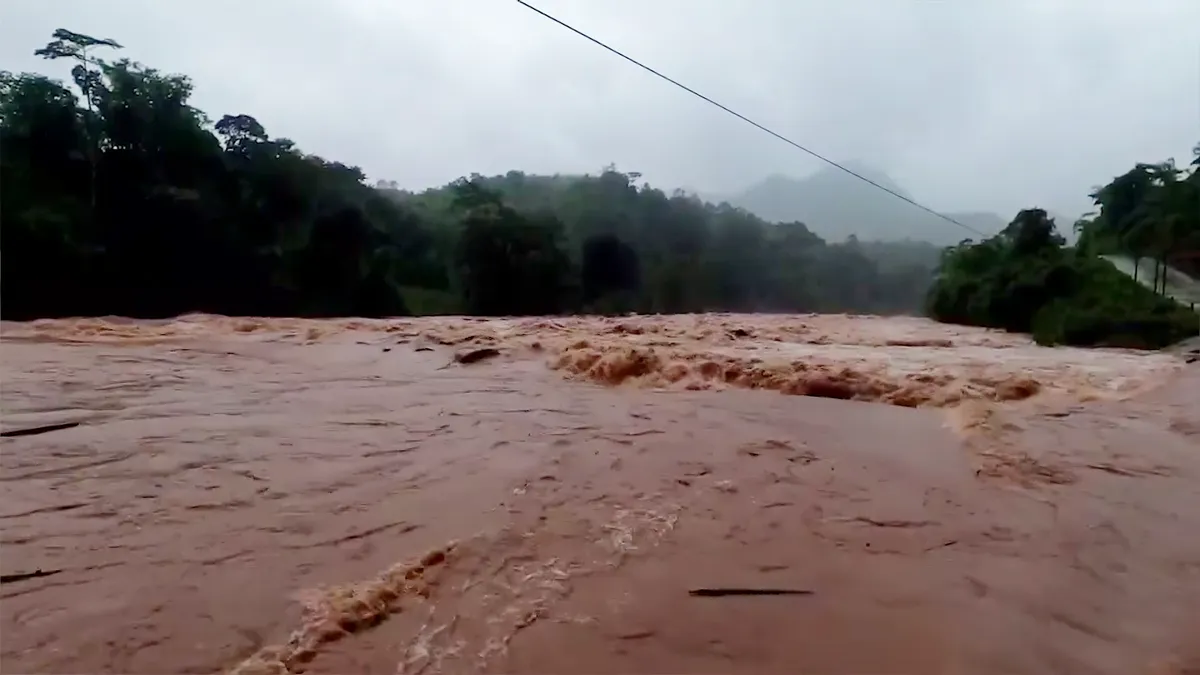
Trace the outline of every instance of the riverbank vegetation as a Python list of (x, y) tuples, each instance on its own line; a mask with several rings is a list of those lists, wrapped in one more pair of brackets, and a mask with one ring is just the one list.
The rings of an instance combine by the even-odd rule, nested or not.
[(416, 194), (384, 181), (369, 182), (359, 168), (304, 152), (290, 139), (273, 137), (251, 114), (212, 117), (190, 105), (191, 80), (125, 59), (117, 42), (60, 30), (38, 54), (73, 64), (71, 83), (36, 74), (3, 74), (0, 80), (0, 159), (3, 313), (9, 320), (68, 315), (169, 316), (191, 311), (238, 315), (369, 316), (445, 313), (498, 315), (596, 312), (789, 311), (883, 313), (918, 313), (937, 261), (937, 248), (918, 242), (825, 242), (800, 222), (773, 224), (729, 205), (714, 205), (682, 192), (665, 192), (612, 167), (590, 176), (538, 176), (515, 171), (492, 177), (473, 176)]
[[(1191, 167), (1180, 169), (1172, 161), (1153, 165), (1141, 164), (1092, 193), (1098, 212), (1077, 222), (1078, 243), (1068, 247), (1052, 219), (1041, 209), (1022, 210), (1003, 232), (978, 242), (970, 241), (944, 250), (938, 278), (931, 289), (926, 307), (930, 316), (941, 321), (1032, 333), (1042, 344), (1102, 345), (1155, 349), (1200, 333), (1200, 315), (1165, 295), (1165, 266), (1200, 251), (1200, 145), (1196, 147)], [(1147, 285), (1123, 274), (1098, 255), (1112, 253), (1155, 260), (1154, 275)]]
[(638, 174), (608, 167), (593, 175), (473, 175), (433, 189), (412, 193), (382, 179), (369, 182), (360, 168), (307, 153), (287, 138), (273, 137), (252, 115), (240, 113), (212, 117), (191, 105), (192, 81), (122, 57), (119, 43), (59, 29), (37, 55), (72, 64), (70, 83), (31, 73), (0, 73), (0, 267), (4, 319), (79, 315), (170, 316), (197, 311), (232, 315), (367, 316), (459, 313), (485, 315), (702, 311), (922, 313), (944, 321), (1031, 332), (1044, 343), (1158, 346), (1196, 332), (1196, 316), (1159, 295), (1157, 280), (1150, 290), (1095, 257), (1111, 250), (1166, 262), (1199, 250), (1200, 174), (1167, 164), (1141, 165), (1095, 192), (1098, 214), (1078, 224), (1079, 244), (1069, 248), (1044, 210), (1026, 209), (996, 236), (944, 250), (924, 242), (824, 241), (801, 222), (770, 223), (745, 210), (650, 186)]

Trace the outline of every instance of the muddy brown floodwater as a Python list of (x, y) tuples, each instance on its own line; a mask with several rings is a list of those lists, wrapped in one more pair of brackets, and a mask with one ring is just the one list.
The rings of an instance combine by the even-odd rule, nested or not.
[[(1022, 337), (906, 319), (834, 316), (695, 315), (670, 317), (311, 321), (190, 316), (162, 323), (107, 319), (48, 321), (0, 326), (0, 389), (4, 431), (72, 421), (77, 427), (0, 440), (0, 670), (16, 673), (865, 673), (1185, 673), (1200, 665), (1200, 369), (1168, 354), (1038, 348)], [(809, 594), (711, 597), (689, 591), (729, 587), (804, 590)]]

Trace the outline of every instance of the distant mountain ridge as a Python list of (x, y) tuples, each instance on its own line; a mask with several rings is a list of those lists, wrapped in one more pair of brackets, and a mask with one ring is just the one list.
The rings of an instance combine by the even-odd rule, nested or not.
[[(827, 241), (840, 241), (853, 234), (861, 240), (897, 241), (919, 240), (941, 245), (954, 244), (966, 238), (979, 238), (975, 234), (942, 219), (837, 169), (830, 167), (801, 179), (780, 175), (772, 175), (735, 195), (717, 199), (745, 209), (768, 221), (779, 222), (801, 221)], [(945, 213), (947, 217), (990, 236), (1004, 227), (1007, 221), (993, 212), (969, 212)], [(914, 198), (885, 173), (860, 164), (851, 163), (844, 166), (910, 200)]]

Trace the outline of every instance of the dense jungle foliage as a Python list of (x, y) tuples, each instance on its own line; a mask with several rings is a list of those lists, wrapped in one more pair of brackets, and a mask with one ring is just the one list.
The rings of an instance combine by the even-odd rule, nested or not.
[(769, 223), (745, 210), (639, 184), (640, 175), (608, 167), (595, 176), (477, 175), (416, 194), (383, 180), (369, 185), (361, 169), (302, 152), (287, 138), (273, 138), (253, 116), (228, 114), (214, 121), (188, 103), (193, 86), (186, 76), (164, 73), (127, 59), (109, 59), (122, 45), (61, 29), (37, 55), (74, 64), (69, 84), (41, 75), (0, 72), (0, 306), (6, 319), (77, 315), (169, 316), (196, 311), (235, 315), (370, 316), (445, 313), (501, 315), (595, 312), (792, 311), (929, 314), (938, 320), (1033, 332), (1044, 343), (1160, 345), (1196, 331), (1197, 317), (1120, 273), (1094, 255), (1116, 251), (1165, 262), (1198, 251), (1199, 174), (1167, 164), (1141, 165), (1095, 192), (1098, 214), (1078, 223), (1079, 245), (1068, 248), (1043, 210), (1025, 210), (1000, 234), (978, 243), (968, 241), (944, 251), (924, 242), (825, 242), (800, 222)]
[(4, 318), (13, 319), (71, 315), (169, 316), (194, 311), (239, 315), (376, 316), (434, 313), (501, 315), (603, 311), (680, 312), (714, 310), (781, 311), (919, 312), (937, 262), (937, 248), (923, 243), (824, 242), (800, 223), (769, 224), (745, 211), (638, 184), (639, 175), (607, 169), (595, 176), (537, 176), (514, 172), (490, 178), (475, 176), (415, 195), (381, 180), (370, 186), (358, 168), (304, 153), (289, 139), (271, 137), (255, 117), (228, 114), (214, 121), (188, 103), (193, 86), (186, 76), (164, 73), (129, 60), (104, 58), (122, 49), (116, 42), (61, 30), (36, 54), (73, 63), (70, 85), (38, 74), (0, 74), (0, 214)]
[[(1200, 318), (1192, 309), (1165, 296), (1167, 264), (1187, 268), (1200, 250), (1200, 147), (1196, 146), (1191, 167), (1179, 170), (1173, 162), (1139, 165), (1092, 193), (1098, 212), (1074, 224), (1080, 239), (1074, 247), (1067, 247), (1053, 220), (1041, 209), (1022, 210), (1004, 231), (979, 243), (970, 241), (944, 250), (940, 273), (929, 294), (927, 311), (936, 320), (1032, 333), (1041, 344), (1104, 345), (1144, 348), (1162, 347), (1200, 332)], [(1145, 285), (1122, 273), (1098, 255), (1115, 253), (1154, 260), (1152, 276)]]

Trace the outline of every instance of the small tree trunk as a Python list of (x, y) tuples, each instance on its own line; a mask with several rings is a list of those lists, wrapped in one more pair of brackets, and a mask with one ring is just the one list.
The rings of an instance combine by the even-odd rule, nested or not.
[[(96, 114), (93, 99), (92, 84), (90, 79), (84, 78), (87, 85), (83, 92), (89, 115), (84, 127), (87, 138), (90, 176), (89, 181), (89, 214), (91, 223), (95, 224), (95, 215), (97, 196), (97, 189), (98, 135), (95, 129)], [(81, 65), (87, 70), (91, 64), (86, 48), (84, 49), (80, 61)]]

